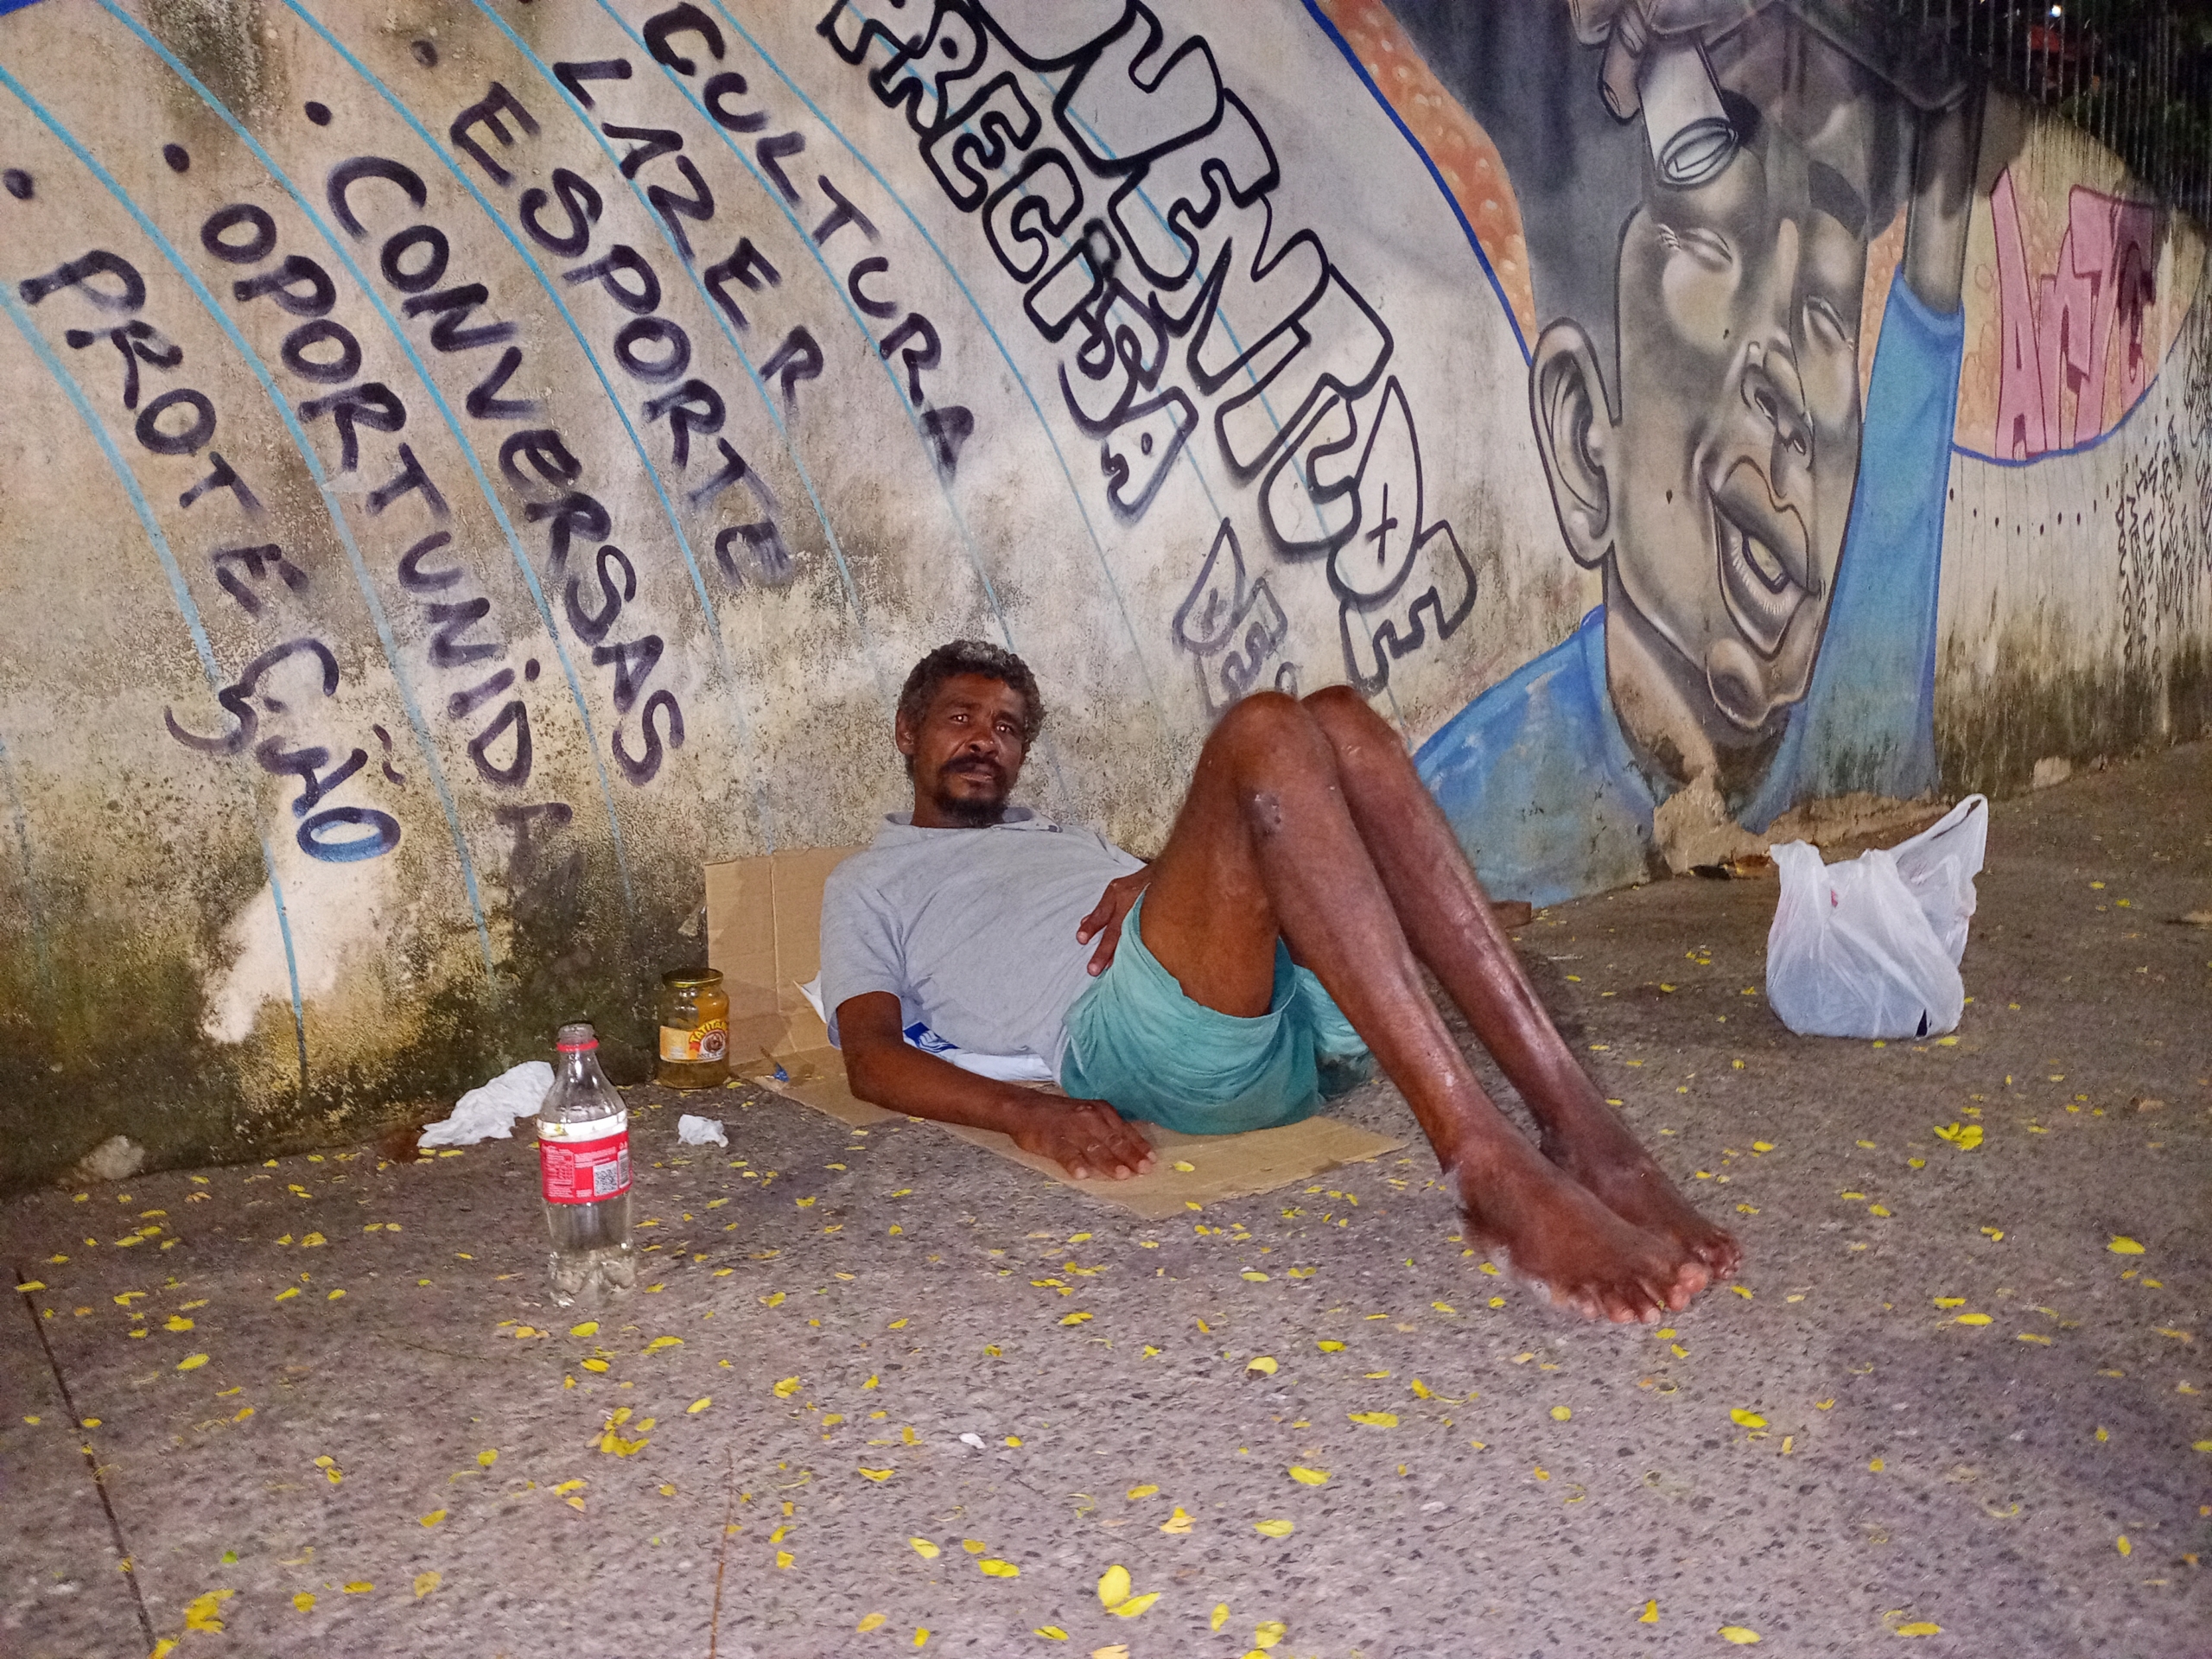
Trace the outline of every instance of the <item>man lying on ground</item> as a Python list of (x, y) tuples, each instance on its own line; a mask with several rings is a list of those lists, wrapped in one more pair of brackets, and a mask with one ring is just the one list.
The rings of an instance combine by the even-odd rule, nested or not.
[[(1207, 740), (1166, 849), (1147, 866), (1092, 833), (1066, 830), (1007, 802), (1045, 716), (1033, 675), (1018, 657), (989, 644), (957, 640), (917, 664), (901, 692), (894, 736), (913, 781), (913, 804), (829, 878), (822, 918), (823, 995), (855, 1095), (906, 1114), (1000, 1130), (1080, 1176), (1128, 1177), (1150, 1168), (1154, 1153), (1130, 1118), (1196, 1133), (1226, 1133), (1294, 1122), (1317, 1109), (1323, 1077), (1374, 1056), (1401, 1090), (1457, 1189), (1475, 1237), (1562, 1305), (1616, 1321), (1658, 1319), (1737, 1267), (1737, 1242), (1693, 1211), (1605, 1102), (1541, 1006), (1460, 849), (1395, 733), (1350, 690), (1252, 695), (1230, 709)], [(1486, 1096), (1426, 991), (1423, 965), (1441, 982), (1532, 1109), (1541, 1149), (1520, 1135)], [(965, 1050), (1045, 1058), (1069, 1099), (977, 1077), (903, 1039), (918, 1020)]]

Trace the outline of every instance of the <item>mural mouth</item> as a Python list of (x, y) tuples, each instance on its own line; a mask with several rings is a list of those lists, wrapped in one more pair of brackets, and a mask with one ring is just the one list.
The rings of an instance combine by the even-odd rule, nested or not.
[(1798, 550), (1794, 513), (1776, 512), (1753, 467), (1740, 461), (1711, 498), (1720, 590), (1732, 619), (1743, 637), (1764, 657), (1772, 658), (1778, 650), (1789, 625), (1809, 592), (1796, 573), (1803, 569), (1803, 556)]

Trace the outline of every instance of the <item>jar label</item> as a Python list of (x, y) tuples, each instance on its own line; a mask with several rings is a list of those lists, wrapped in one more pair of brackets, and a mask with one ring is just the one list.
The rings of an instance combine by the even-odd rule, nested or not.
[(662, 1025), (659, 1028), (659, 1056), (664, 1061), (715, 1064), (725, 1058), (728, 1047), (728, 1022), (726, 1019), (709, 1020), (694, 1030)]
[(632, 1184), (626, 1111), (590, 1120), (559, 1122), (538, 1122), (543, 1197), (550, 1204), (581, 1204), (603, 1201), (627, 1193)]

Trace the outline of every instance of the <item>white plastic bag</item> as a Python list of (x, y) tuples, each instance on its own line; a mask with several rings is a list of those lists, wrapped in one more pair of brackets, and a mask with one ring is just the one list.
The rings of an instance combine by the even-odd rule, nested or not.
[(728, 1144), (723, 1122), (689, 1114), (683, 1114), (678, 1119), (678, 1141), (685, 1145), (716, 1145), (727, 1149)]
[(1986, 798), (1976, 794), (1963, 800), (1938, 823), (1891, 850), (1871, 849), (1854, 860), (1825, 866), (1816, 848), (1800, 841), (1770, 848), (1780, 874), (1781, 893), (1769, 937), (1766, 978), (1769, 1002), (1783, 1022), (1798, 1034), (1884, 1039), (1938, 1035), (1956, 1028), (1965, 997), (1958, 967), (1976, 903), (1974, 880), (1983, 866), (1987, 821)]

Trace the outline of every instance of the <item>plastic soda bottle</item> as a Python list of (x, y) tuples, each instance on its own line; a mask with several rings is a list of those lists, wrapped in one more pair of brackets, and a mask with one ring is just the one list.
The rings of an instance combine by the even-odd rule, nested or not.
[(556, 1078), (540, 1108), (537, 1125), (543, 1192), (551, 1244), (550, 1268), (554, 1300), (560, 1306), (632, 1287), (636, 1266), (629, 1237), (631, 1171), (626, 1106), (598, 1066), (596, 1034), (589, 1022), (564, 1025), (558, 1033)]

